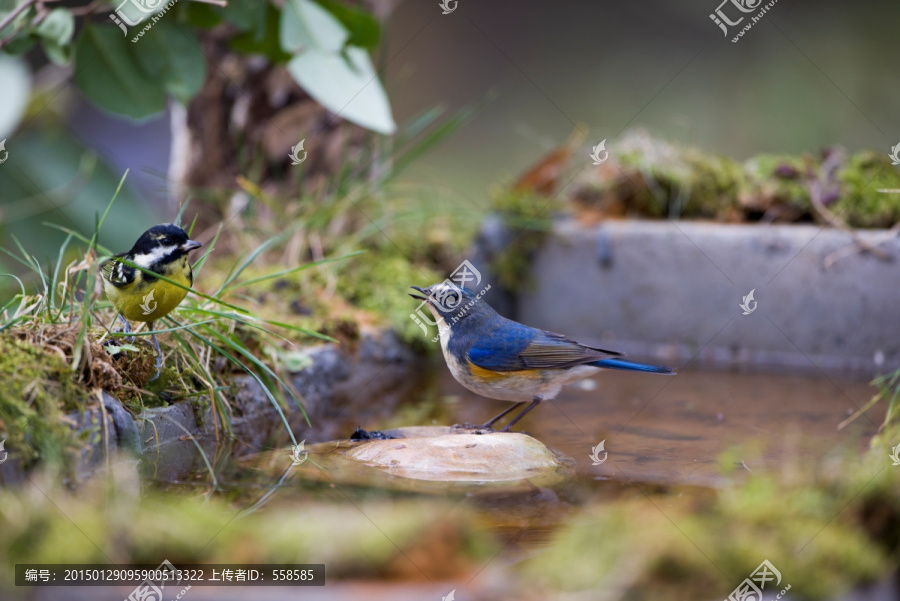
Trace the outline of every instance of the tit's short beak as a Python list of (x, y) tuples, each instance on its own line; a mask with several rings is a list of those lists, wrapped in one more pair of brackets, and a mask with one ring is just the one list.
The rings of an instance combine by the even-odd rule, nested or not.
[(411, 288), (421, 293), (426, 296), (421, 296), (414, 294), (409, 294), (412, 298), (426, 302), (428, 294), (425, 289), (415, 286), (411, 286)]
[(189, 252), (193, 250), (197, 249), (203, 246), (203, 244), (199, 242), (193, 240), (189, 240), (183, 244), (182, 248), (184, 252)]

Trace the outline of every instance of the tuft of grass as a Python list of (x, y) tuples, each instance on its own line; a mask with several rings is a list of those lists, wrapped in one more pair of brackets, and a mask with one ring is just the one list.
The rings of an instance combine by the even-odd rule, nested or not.
[[(354, 341), (367, 325), (394, 325), (407, 340), (421, 339), (421, 332), (408, 317), (415, 307), (406, 295), (407, 287), (440, 280), (458, 264), (461, 251), (477, 227), (479, 216), (460, 212), (454, 219), (435, 219), (447, 197), (446, 191), (423, 190), (401, 183), (398, 175), (413, 161), (441, 142), (474, 113), (470, 108), (441, 121), (443, 109), (434, 109), (414, 118), (386, 148), (373, 149), (371, 173), (363, 177), (351, 162), (325, 184), (289, 203), (278, 197), (278, 187), (239, 176), (236, 191), (198, 190), (197, 194), (217, 205), (222, 225), (208, 225), (217, 209), (190, 216), (188, 203), (182, 204), (173, 223), (191, 223), (184, 228), (195, 237), (212, 238), (193, 267), (196, 287), (170, 315), (156, 323), (154, 333), (136, 327), (134, 344), (125, 344), (121, 333), (112, 331), (116, 313), (104, 296), (98, 275), (99, 266), (114, 253), (102, 244), (103, 227), (124, 185), (126, 172), (104, 210), (96, 217), (93, 232), (44, 223), (65, 236), (53, 259), (43, 264), (16, 239), (14, 251), (0, 248), (24, 273), (0, 274), (0, 283), (10, 282), (14, 287), (11, 300), (0, 304), (0, 335), (22, 335), (51, 327), (71, 338), (61, 357), (68, 368), (68, 377), (89, 392), (97, 388), (91, 370), (99, 343), (106, 343), (111, 363), (121, 380), (106, 387), (133, 412), (183, 399), (214, 406), (218, 429), (229, 431), (237, 410), (229, 401), (232, 372), (246, 372), (260, 384), (288, 430), (286, 411), (297, 408), (310, 423), (299, 394), (291, 388), (287, 372), (298, 367), (295, 340)], [(160, 378), (152, 383), (152, 352), (147, 336), (159, 334), (165, 364)], [(185, 286), (154, 274), (174, 286)]]
[[(284, 370), (268, 364), (262, 351), (267, 345), (294, 347), (296, 338), (335, 342), (334, 338), (285, 319), (268, 319), (240, 306), (234, 298), (274, 281), (289, 281), (302, 272), (354, 257), (361, 252), (349, 252), (281, 269), (247, 273), (251, 266), (258, 266), (264, 253), (274, 251), (288, 236), (269, 236), (245, 257), (233, 258), (224, 278), (212, 294), (184, 286), (158, 274), (153, 276), (190, 291), (184, 301), (152, 331), (135, 330), (135, 344), (110, 344), (126, 335), (109, 329), (118, 317), (110, 303), (103, 298), (98, 267), (114, 253), (99, 243), (102, 226), (116, 198), (115, 194), (89, 235), (54, 224), (46, 224), (67, 234), (54, 263), (45, 267), (17, 241), (17, 252), (0, 249), (30, 272), (30, 277), (2, 274), (16, 281), (20, 292), (0, 307), (0, 345), (6, 352), (0, 373), (13, 372), (19, 364), (34, 368), (21, 371), (23, 386), (11, 386), (0, 395), (0, 438), (10, 437), (10, 449), (24, 450), (27, 462), (36, 458), (49, 445), (41, 427), (56, 434), (62, 409), (84, 408), (95, 399), (91, 392), (102, 388), (120, 397), (132, 411), (182, 398), (205, 402), (197, 394), (198, 388), (213, 402), (219, 428), (230, 432), (234, 411), (228, 399), (230, 373), (243, 370), (259, 382), (296, 445), (285, 412), (289, 401), (310, 423), (299, 394), (290, 386)], [(203, 269), (220, 239), (221, 227), (194, 266), (195, 284), (209, 288)], [(153, 354), (148, 336), (158, 334), (165, 358), (163, 375), (151, 383)], [(76, 243), (84, 244), (77, 259), (64, 266), (65, 258)], [(24, 358), (22, 344), (32, 353)], [(180, 223), (185, 206), (174, 221)], [(130, 266), (145, 271), (142, 267), (126, 261)], [(31, 423), (33, 413), (41, 423)]]

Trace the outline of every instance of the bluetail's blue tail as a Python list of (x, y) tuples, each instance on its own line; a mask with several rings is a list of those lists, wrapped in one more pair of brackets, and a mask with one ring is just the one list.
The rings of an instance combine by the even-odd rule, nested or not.
[(636, 362), (618, 358), (610, 358), (590, 363), (589, 365), (602, 368), (624, 370), (673, 375), (676, 373), (674, 368), (647, 364)]

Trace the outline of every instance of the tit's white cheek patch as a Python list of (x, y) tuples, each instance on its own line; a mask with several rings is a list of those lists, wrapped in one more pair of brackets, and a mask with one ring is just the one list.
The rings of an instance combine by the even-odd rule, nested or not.
[(161, 259), (174, 252), (177, 247), (173, 245), (157, 247), (149, 253), (134, 255), (133, 262), (143, 268), (148, 269)]

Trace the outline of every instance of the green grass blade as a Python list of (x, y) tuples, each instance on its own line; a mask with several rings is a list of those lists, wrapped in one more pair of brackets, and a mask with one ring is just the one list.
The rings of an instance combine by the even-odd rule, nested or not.
[[(235, 357), (222, 348), (203, 336), (192, 330), (187, 330), (191, 335), (197, 338), (236, 364), (258, 383), (278, 413), (288, 432), (293, 444), (297, 443), (286, 417), (280, 405), (267, 387), (260, 378)], [(309, 420), (303, 407), (298, 403), (308, 424)]]
[[(176, 216), (172, 223), (177, 226), (181, 228), (181, 220), (185, 211), (187, 207), (191, 201), (191, 197), (188, 197), (180, 206)], [(191, 230), (194, 229), (192, 225)], [(191, 232), (186, 232), (189, 234)]]
[(206, 245), (206, 249), (200, 259), (194, 263), (192, 267), (195, 277), (199, 274), (206, 262), (208, 257), (212, 252), (223, 230), (223, 226), (220, 224), (219, 228), (211, 241)]
[(0, 323), (0, 332), (17, 322), (24, 317), (21, 313), (27, 301), (27, 295), (25, 286), (22, 280), (13, 274), (0, 273), (0, 277), (10, 277), (16, 280), (20, 286), (21, 294), (13, 296), (9, 302), (0, 309), (0, 318), (2, 318), (6, 313), (11, 305), (16, 302), (17, 299), (21, 298), (21, 302), (19, 304), (19, 308), (9, 322), (5, 323)]
[[(259, 368), (262, 372), (270, 377), (290, 393), (296, 404), (301, 411), (308, 425), (311, 425), (305, 409), (299, 399), (293, 393), (290, 387), (273, 371), (236, 340), (225, 336), (225, 335), (210, 328), (204, 328), (215, 337), (219, 339)], [(269, 389), (264, 384), (265, 390)], [(273, 401), (275, 400), (272, 394)]]
[(109, 332), (109, 337), (129, 337), (133, 336), (137, 337), (146, 336), (171, 332), (179, 330), (186, 329), (218, 321), (219, 320), (212, 319), (199, 322), (194, 322), (181, 326), (163, 329), (156, 329), (151, 331), (137, 332)]
[(199, 214), (197, 213), (196, 212), (193, 220), (189, 228), (186, 233), (187, 233), (189, 238), (193, 233)]
[[(42, 225), (58, 230), (71, 235), (77, 239), (89, 245), (92, 245), (92, 240), (86, 237), (80, 233), (72, 229), (49, 222), (42, 222)], [(106, 255), (110, 255), (114, 254), (113, 252), (96, 242), (93, 247), (97, 249), (100, 252)]]
[(419, 142), (412, 145), (397, 156), (390, 171), (386, 176), (386, 180), (394, 178), (413, 162), (438, 145), (472, 117), (476, 110), (473, 106), (464, 109), (453, 117), (448, 119), (439, 125)]
[(128, 175), (129, 169), (126, 169), (121, 178), (114, 193), (103, 214), (96, 225), (94, 233), (89, 243), (88, 254), (94, 248), (99, 237), (99, 233), (101, 228), (121, 190)]
[(41, 279), (44, 280), (43, 276), (42, 269), (37, 261), (28, 253), (15, 235), (11, 233), (11, 237), (17, 246), (26, 262), (25, 265), (29, 267), (33, 271), (41, 275)]
[(178, 311), (182, 313), (193, 311), (196, 312), (201, 312), (229, 319), (262, 331), (271, 336), (293, 344), (293, 342), (287, 338), (269, 330), (257, 323), (258, 319), (252, 316), (246, 317), (234, 314), (223, 313), (201, 308), (196, 308), (186, 307)]
[[(89, 331), (91, 320), (91, 293), (89, 288), (85, 290), (81, 306), (82, 306), (81, 313), (79, 317), (79, 330), (74, 344), (72, 362), (71, 366), (72, 372), (78, 370), (81, 362), (85, 339)], [(97, 275), (97, 267), (95, 262), (89, 269), (87, 281), (93, 282)]]
[(338, 257), (328, 258), (306, 264), (293, 268), (261, 276), (237, 283), (229, 287), (231, 289), (239, 288), (267, 280), (281, 277), (323, 264), (342, 260), (365, 253), (365, 250), (359, 250)]
[(218, 294), (222, 293), (260, 254), (276, 244), (281, 242), (294, 232), (292, 231), (287, 231), (275, 237), (268, 239), (260, 245), (243, 261), (239, 267), (231, 271), (219, 289)]
[(297, 326), (280, 322), (269, 320), (263, 320), (265, 323), (290, 330), (312, 337), (334, 343), (338, 343), (340, 342), (336, 339), (321, 333)]
[(411, 121), (403, 126), (401, 131), (397, 137), (399, 143), (403, 144), (420, 134), (442, 115), (446, 110), (442, 105), (436, 105), (413, 117)]
[(55, 324), (65, 308), (64, 307), (60, 308), (55, 318), (52, 314), (52, 310), (56, 308), (55, 291), (56, 291), (59, 275), (59, 271), (63, 261), (65, 250), (72, 238), (72, 236), (68, 235), (60, 248), (56, 265), (54, 269), (51, 284), (49, 305), (50, 305), (49, 313), (51, 322)]
[(267, 324), (297, 332), (302, 334), (329, 342), (338, 343), (338, 340), (323, 334), (297, 326), (280, 322), (258, 318), (252, 316), (248, 318), (238, 315), (213, 310), (200, 307), (194, 307), (187, 306), (179, 308), (179, 313), (193, 312), (197, 312), (235, 320), (268, 333), (282, 339), (294, 343), (286, 338), (259, 326), (255, 321), (260, 321)]
[(29, 269), (33, 271), (34, 267), (28, 259), (27, 255), (25, 260), (4, 248), (0, 247), (0, 252), (2, 252), (11, 258), (20, 263)]
[[(210, 383), (216, 382), (215, 380), (205, 367), (189, 342), (178, 332), (174, 332), (173, 336), (182, 347), (189, 361), (198, 373), (209, 379)], [(229, 435), (233, 435), (233, 427), (231, 422), (232, 418), (229, 405), (220, 392), (221, 388), (212, 386), (212, 392), (213, 396), (212, 400), (215, 404), (216, 409)], [(177, 326), (177, 322), (167, 316), (166, 321)], [(194, 333), (189, 328), (189, 332)]]

